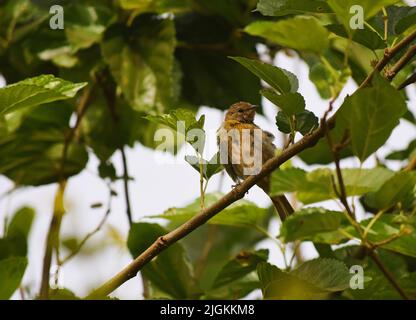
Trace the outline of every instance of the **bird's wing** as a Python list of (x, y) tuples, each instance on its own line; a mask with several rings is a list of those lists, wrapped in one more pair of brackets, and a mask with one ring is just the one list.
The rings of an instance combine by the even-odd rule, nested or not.
[(232, 156), (233, 152), (237, 151), (239, 148), (232, 148), (232, 150), (229, 150), (229, 144), (232, 144), (232, 139), (229, 138), (227, 130), (222, 127), (221, 126), (217, 132), (217, 142), (219, 149), (220, 157), (220, 161), (223, 166), (228, 174), (234, 182), (238, 183), (240, 182), (240, 178), (234, 167), (232, 163)]

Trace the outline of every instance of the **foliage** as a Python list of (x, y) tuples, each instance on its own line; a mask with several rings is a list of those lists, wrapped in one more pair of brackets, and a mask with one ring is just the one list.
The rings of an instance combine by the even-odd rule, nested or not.
[[(276, 229), (273, 211), (246, 200), (239, 200), (225, 208), (202, 226), (159, 254), (142, 269), (141, 274), (149, 287), (148, 298), (190, 299), (240, 299), (260, 288), (264, 299), (393, 299), (404, 298), (397, 288), (401, 286), (407, 298), (416, 298), (416, 221), (415, 136), (403, 151), (392, 145), (390, 155), (379, 151), (402, 121), (406, 119), (410, 135), (414, 134), (415, 118), (407, 91), (399, 88), (416, 73), (414, 38), (396, 51), (396, 46), (415, 33), (416, 10), (396, 0), (359, 0), (364, 10), (364, 29), (352, 29), (350, 25), (352, 0), (144, 0), (88, 0), (56, 1), (0, 0), (0, 74), (8, 84), (0, 90), (0, 174), (10, 180), (16, 188), (59, 184), (47, 246), (54, 255), (59, 251), (59, 226), (64, 213), (63, 194), (67, 180), (80, 174), (94, 156), (99, 159), (97, 172), (108, 184), (122, 179), (127, 187), (131, 178), (126, 170), (122, 176), (113, 164), (115, 152), (140, 144), (155, 151), (160, 145), (154, 135), (160, 128), (172, 133), (175, 139), (167, 149), (177, 154), (181, 146), (188, 143), (194, 150), (184, 158), (199, 175), (200, 197), (185, 206), (172, 208), (131, 224), (127, 245), (133, 259), (144, 252), (155, 240), (190, 220), (203, 209), (217, 203), (224, 195), (220, 193), (206, 193), (209, 180), (223, 169), (216, 154), (206, 156), (205, 115), (196, 116), (199, 107), (204, 106), (223, 111), (234, 102), (245, 101), (265, 107), (273, 105), (275, 129), (285, 135), (286, 149), (302, 139), (300, 145), (318, 128), (328, 125), (317, 143), (295, 155), (304, 165), (297, 167), (287, 164), (271, 174), (271, 196), (293, 193), (299, 209)], [(28, 263), (28, 238), (34, 214), (32, 209), (25, 207), (16, 212), (0, 238), (0, 299), (9, 299), (17, 289), (26, 286), (22, 279)], [(308, 66), (310, 80), (323, 100), (328, 100), (328, 114), (320, 119), (317, 107), (304, 97), (296, 74), (272, 64), (278, 53), (297, 57)], [(258, 249), (268, 239), (288, 257), (287, 247), (297, 250), (302, 242), (311, 241), (321, 257), (306, 262), (297, 254), (282, 268), (269, 264), (269, 250)], [(64, 30), (50, 28), (49, 7), (60, 4), (66, 13)], [(361, 265), (366, 273), (364, 290), (351, 290), (349, 267)], [(78, 299), (71, 290), (60, 288), (45, 292), (49, 299)], [(357, 84), (357, 90), (342, 101), (341, 96), (348, 81)], [(359, 159), (360, 166), (347, 168), (340, 159)], [(329, 210), (323, 200), (341, 204), (340, 210)], [(393, 286), (380, 264), (392, 273), (397, 285)], [(71, 252), (77, 253), (81, 241), (74, 241)], [(389, 62), (372, 72), (385, 58)], [(333, 112), (336, 121), (326, 123)], [(110, 199), (118, 195), (110, 188)], [(368, 161), (376, 158), (376, 166)], [(193, 135), (197, 128), (201, 136)]]

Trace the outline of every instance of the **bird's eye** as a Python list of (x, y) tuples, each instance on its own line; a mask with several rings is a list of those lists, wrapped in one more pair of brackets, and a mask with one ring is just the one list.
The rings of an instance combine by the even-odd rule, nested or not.
[(245, 110), (242, 109), (238, 109), (238, 112), (241, 113)]

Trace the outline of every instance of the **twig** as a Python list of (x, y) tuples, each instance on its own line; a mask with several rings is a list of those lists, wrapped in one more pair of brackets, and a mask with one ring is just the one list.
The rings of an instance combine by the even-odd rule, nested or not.
[(364, 231), (363, 236), (364, 239), (367, 239), (367, 236), (372, 227), (376, 222), (383, 214), (386, 211), (384, 210), (380, 210), (372, 219), (367, 226)]
[(59, 235), (62, 218), (64, 214), (63, 199), (66, 184), (65, 169), (68, 151), (71, 143), (74, 138), (83, 118), (90, 103), (92, 88), (85, 88), (83, 94), (80, 99), (77, 112), (77, 119), (75, 124), (64, 138), (64, 144), (58, 175), (59, 182), (58, 189), (55, 199), (55, 203), (54, 210), (47, 236), (46, 243), (41, 280), (41, 286), (39, 294), (39, 299), (48, 299), (50, 286), (49, 282), (50, 278), (50, 270), (53, 252), (59, 245)]
[(412, 45), (408, 50), (397, 62), (393, 67), (386, 72), (386, 78), (391, 81), (411, 60), (416, 54), (416, 45)]
[(375, 251), (371, 250), (370, 249), (369, 254), (370, 256), (388, 280), (394, 287), (400, 295), (404, 300), (409, 300), (409, 298), (407, 295), (395, 279), (391, 272), (386, 268)]
[[(326, 121), (324, 126), (321, 124), (318, 128), (289, 147), (280, 154), (267, 161), (258, 175), (249, 176), (231, 191), (225, 195), (215, 203), (201, 211), (183, 224), (165, 235), (160, 237), (142, 253), (137, 257), (128, 265), (113, 277), (98, 288), (92, 291), (86, 298), (89, 299), (95, 299), (108, 295), (125, 282), (132, 278), (148, 263), (161, 252), (199, 227), (231, 204), (244, 197), (245, 193), (258, 182), (270, 174), (282, 164), (304, 150), (313, 147), (320, 139), (324, 137), (327, 129), (331, 129), (335, 124), (336, 114)], [(379, 63), (379, 67), (385, 64), (381, 69), (404, 47), (416, 38), (416, 31), (404, 39), (392, 49)], [(361, 84), (360, 88), (369, 84), (375, 72), (374, 70), (368, 78)]]
[(367, 77), (360, 86), (359, 88), (361, 88), (365, 87), (369, 85), (375, 73), (379, 72), (383, 70), (385, 66), (387, 66), (391, 59), (399, 52), (408, 45), (414, 40), (416, 39), (416, 31), (414, 31), (393, 47), (389, 49), (390, 48), (386, 48), (384, 54), (383, 58), (378, 62), (374, 69)]
[(382, 9), (383, 14), (384, 30), (384, 40), (386, 43), (387, 45), (388, 33), (388, 22), (389, 20), (387, 12), (384, 6)]
[(387, 238), (378, 242), (372, 243), (372, 244), (374, 247), (375, 248), (383, 246), (388, 244), (394, 241), (405, 234), (403, 231), (399, 231), (398, 233), (394, 234)]
[(348, 202), (346, 190), (340, 165), (340, 160), (339, 153), (345, 143), (343, 141), (341, 145), (335, 145), (332, 140), (329, 131), (326, 133), (328, 144), (333, 155), (334, 160), (336, 168), (336, 172), (338, 183), (338, 188), (334, 182), (333, 185), (334, 191), (345, 208), (349, 216), (355, 221), (355, 213), (351, 209)]
[(59, 244), (59, 233), (63, 215), (65, 213), (63, 201), (64, 193), (66, 185), (66, 181), (61, 181), (58, 185), (58, 187), (55, 198), (54, 210), (47, 237), (46, 243), (46, 247), (43, 261), (42, 278), (41, 286), (39, 296), (40, 299), (49, 299), (50, 279), (50, 270), (52, 259), (53, 251)]
[(125, 152), (124, 147), (120, 147), (120, 151), (122, 156), (123, 170), (123, 179), (124, 191), (126, 206), (126, 212), (128, 219), (129, 225), (131, 226), (133, 222), (132, 217), (132, 213), (130, 200), (129, 191), (129, 177), (127, 161), (126, 153)]

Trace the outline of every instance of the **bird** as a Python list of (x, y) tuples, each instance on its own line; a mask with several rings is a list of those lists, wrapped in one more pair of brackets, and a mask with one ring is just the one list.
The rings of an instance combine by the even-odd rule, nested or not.
[[(276, 148), (273, 142), (275, 137), (271, 133), (261, 129), (254, 122), (257, 106), (249, 103), (241, 101), (230, 106), (225, 115), (225, 118), (217, 132), (217, 142), (219, 149), (219, 154), (220, 160), (229, 176), (237, 185), (248, 176), (259, 173), (264, 163), (275, 156)], [(270, 176), (267, 176), (260, 180), (257, 184), (270, 198), (278, 213), (282, 222), (295, 211), (284, 195), (270, 196)]]

